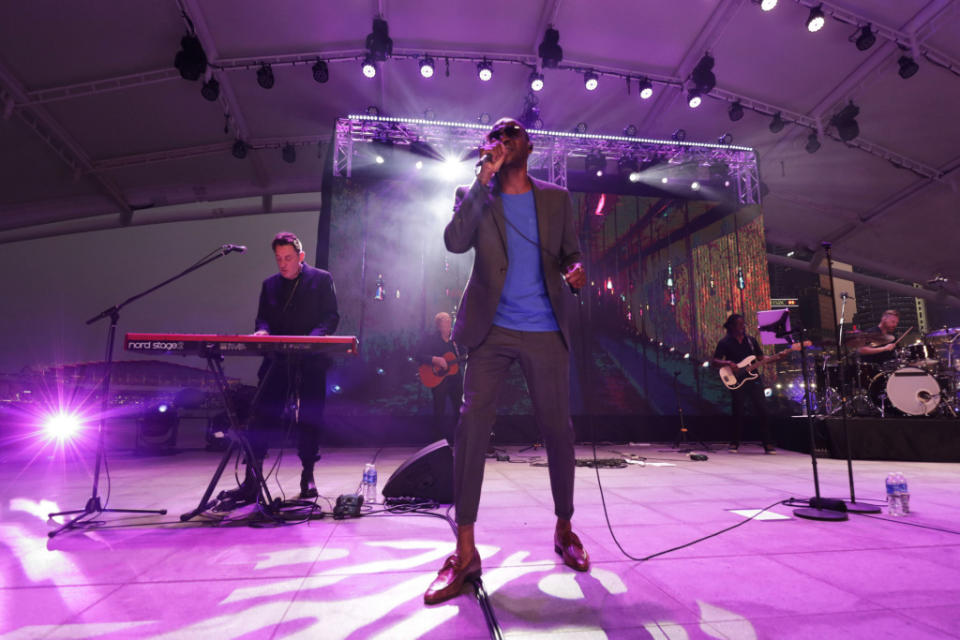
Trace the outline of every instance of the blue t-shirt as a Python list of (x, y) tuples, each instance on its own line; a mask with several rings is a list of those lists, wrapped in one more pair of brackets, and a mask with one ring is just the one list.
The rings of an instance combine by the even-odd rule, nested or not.
[[(506, 224), (508, 266), (504, 285), (494, 320), (495, 325), (505, 328), (523, 331), (538, 332), (555, 331), (559, 329), (546, 289), (540, 255), (538, 226), (532, 189), (522, 194), (502, 194), (502, 198), (505, 217), (511, 224)], [(522, 232), (532, 243), (519, 234), (514, 227)]]

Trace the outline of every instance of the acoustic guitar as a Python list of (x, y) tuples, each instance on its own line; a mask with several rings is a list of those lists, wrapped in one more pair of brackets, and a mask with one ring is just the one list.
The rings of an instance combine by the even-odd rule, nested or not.
[(418, 374), (422, 384), (428, 388), (433, 388), (437, 386), (447, 377), (455, 375), (459, 372), (459, 365), (463, 362), (465, 362), (465, 358), (459, 358), (452, 352), (447, 352), (442, 357), (448, 362), (448, 366), (446, 370), (442, 370), (431, 363), (423, 364), (419, 365)]
[[(794, 343), (787, 349), (772, 356), (759, 359), (754, 355), (749, 356), (737, 363), (736, 368), (725, 366), (721, 368), (719, 374), (722, 382), (729, 390), (736, 390), (748, 381), (757, 379), (760, 375), (755, 370), (760, 366), (783, 358), (792, 353), (801, 349), (800, 343)], [(804, 341), (803, 347), (812, 347), (812, 341)]]

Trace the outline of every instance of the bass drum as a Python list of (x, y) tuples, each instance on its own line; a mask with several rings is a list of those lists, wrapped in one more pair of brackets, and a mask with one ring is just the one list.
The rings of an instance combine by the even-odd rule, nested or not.
[(915, 367), (904, 367), (890, 373), (880, 373), (875, 376), (869, 385), (869, 396), (877, 407), (885, 407), (889, 404), (904, 415), (929, 415), (935, 410), (940, 402), (941, 387), (934, 376), (922, 369)]

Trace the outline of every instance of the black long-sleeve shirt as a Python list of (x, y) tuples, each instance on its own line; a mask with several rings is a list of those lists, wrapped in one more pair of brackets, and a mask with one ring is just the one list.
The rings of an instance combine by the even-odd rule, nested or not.
[(339, 323), (336, 294), (333, 279), (329, 272), (304, 264), (300, 274), (296, 279), (290, 280), (277, 273), (263, 281), (255, 324), (256, 330), (264, 330), (273, 335), (310, 335), (317, 336), (334, 334)]

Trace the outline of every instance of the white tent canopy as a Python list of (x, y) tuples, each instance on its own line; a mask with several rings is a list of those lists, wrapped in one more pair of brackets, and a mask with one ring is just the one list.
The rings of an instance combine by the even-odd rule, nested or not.
[[(41, 1), (0, 5), (0, 242), (115, 226), (316, 207), (335, 118), (375, 105), (384, 114), (421, 117), (427, 109), (443, 120), (476, 122), (480, 113), (517, 116), (528, 92), (528, 78), (548, 24), (559, 30), (565, 68), (544, 70), (545, 88), (538, 94), (544, 127), (567, 131), (584, 121), (591, 133), (619, 134), (631, 123), (642, 137), (667, 138), (680, 127), (690, 140), (714, 141), (725, 132), (759, 152), (761, 177), (769, 190), (763, 202), (769, 240), (782, 246), (815, 248), (829, 240), (838, 259), (923, 283), (938, 274), (960, 280), (960, 261), (955, 256), (960, 127), (953, 121), (960, 101), (960, 2), (953, 0), (848, 0), (824, 2), (825, 27), (813, 34), (804, 25), (815, 2), (783, 0), (769, 13), (750, 0), (595, 1), (551, 0), (473, 3), (432, 0), (343, 2), (223, 0), (57, 2)], [(211, 102), (199, 95), (202, 82), (184, 81), (172, 64), (188, 25), (180, 11), (185, 11), (211, 64), (207, 75), (219, 81), (219, 97)], [(364, 77), (359, 66), (374, 15), (387, 20), (395, 57), (379, 64), (375, 79)], [(715, 59), (716, 87), (696, 110), (685, 104), (691, 71), (706, 52)], [(840, 142), (829, 120), (851, 101), (859, 107), (859, 136), (849, 143)], [(438, 70), (430, 80), (420, 76), (416, 57), (427, 53), (435, 59)], [(270, 62), (276, 83), (269, 91), (258, 86), (256, 70)], [(877, 41), (862, 52), (853, 41), (868, 22)], [(897, 60), (911, 56), (920, 67), (913, 77), (901, 79)], [(316, 83), (310, 70), (318, 58), (328, 62), (329, 82)], [(482, 83), (477, 76), (477, 60), (493, 60), (493, 79)], [(640, 78), (654, 80), (654, 97), (641, 101), (636, 91)], [(238, 137), (253, 148), (242, 161), (230, 155)], [(746, 108), (744, 118), (731, 122), (727, 111), (737, 99)], [(598, 89), (585, 91), (583, 70), (599, 73)], [(779, 134), (770, 132), (771, 115), (780, 111), (787, 125)], [(284, 162), (279, 148), (293, 143), (297, 162)], [(815, 154), (804, 150), (812, 131), (823, 145)]]

